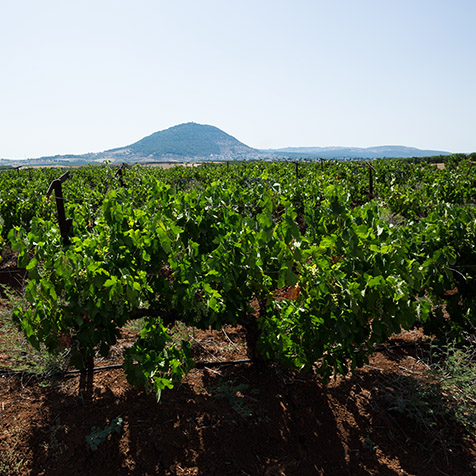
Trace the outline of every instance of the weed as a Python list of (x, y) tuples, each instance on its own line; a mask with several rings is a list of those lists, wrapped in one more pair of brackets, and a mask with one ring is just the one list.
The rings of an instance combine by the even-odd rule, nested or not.
[[(248, 384), (241, 384), (233, 385), (233, 381), (230, 382), (225, 382), (212, 387), (206, 388), (210, 393), (217, 398), (224, 399), (228, 401), (232, 409), (244, 419), (251, 417), (253, 414), (250, 408), (244, 400), (244, 392), (250, 389)], [(257, 394), (259, 390), (255, 389), (251, 389), (249, 393)]]
[[(448, 450), (458, 445), (462, 435), (473, 439), (476, 428), (476, 365), (474, 351), (468, 348), (458, 349), (452, 345), (447, 347), (443, 353), (431, 354), (431, 362), (428, 366), (428, 371), (422, 377), (412, 376), (400, 376), (392, 382), (392, 392), (385, 392), (389, 411), (399, 414), (409, 419), (420, 432), (421, 438), (420, 446), (431, 454), (437, 447), (447, 455)], [(456, 427), (460, 429), (452, 433), (450, 429)]]
[(377, 450), (377, 446), (372, 439), (368, 436), (366, 436), (363, 442), (363, 445), (365, 449), (371, 452), (375, 452)]
[(133, 332), (140, 332), (143, 328), (145, 324), (145, 318), (141, 318), (139, 319), (131, 320), (126, 323), (124, 327), (124, 328), (129, 330)]
[(57, 461), (58, 457), (67, 451), (68, 447), (62, 438), (69, 432), (69, 428), (65, 425), (60, 425), (59, 417), (54, 420), (45, 433), (48, 433), (48, 441), (43, 442), (42, 446), (46, 452), (51, 453), (54, 461)]
[(8, 441), (5, 440), (5, 442), (0, 449), (0, 475), (10, 476), (24, 473), (24, 468), (29, 462), (23, 458), (20, 458), (18, 451), (17, 452), (21, 439), (21, 428), (18, 426), (14, 426), (9, 431), (5, 429), (3, 433), (5, 437), (10, 437)]
[(12, 317), (13, 309), (21, 305), (22, 299), (12, 293), (7, 293), (7, 298), (1, 299), (0, 314), (0, 333), (2, 340), (2, 347), (5, 353), (9, 356), (12, 370), (26, 370), (27, 364), (30, 360), (27, 354), (34, 351), (28, 345), (22, 333), (18, 330), (17, 326), (13, 323)]
[(42, 385), (49, 385), (53, 376), (59, 371), (63, 369), (66, 361), (66, 354), (53, 355), (43, 350), (36, 350), (27, 342), (23, 334), (12, 320), (13, 310), (24, 305), (24, 299), (5, 287), (3, 287), (6, 298), (1, 299), (0, 312), (0, 342), (2, 349), (9, 358), (8, 369), (16, 371), (26, 371), (44, 376), (43, 377)]
[(182, 341), (189, 341), (192, 335), (192, 331), (190, 327), (185, 325), (182, 321), (177, 321), (173, 327), (171, 333), (173, 341), (179, 343)]
[(62, 354), (51, 354), (47, 353), (43, 357), (41, 368), (38, 369), (41, 370), (42, 379), (39, 385), (43, 387), (47, 387), (53, 385), (56, 380), (57, 375), (66, 369), (67, 363), (67, 358), (69, 354), (69, 350), (65, 350)]
[(435, 371), (439, 379), (439, 382), (446, 399), (452, 408), (455, 420), (464, 428), (469, 435), (473, 435), (476, 430), (476, 366), (475, 353), (474, 349), (467, 347), (459, 350), (451, 346), (446, 349), (446, 358), (440, 363), (435, 366)]
[(102, 430), (98, 427), (93, 426), (90, 434), (85, 437), (86, 442), (91, 450), (94, 451), (98, 448), (100, 444), (104, 442), (111, 434), (116, 433), (120, 433), (122, 429), (123, 420), (119, 415), (108, 425), (106, 425)]

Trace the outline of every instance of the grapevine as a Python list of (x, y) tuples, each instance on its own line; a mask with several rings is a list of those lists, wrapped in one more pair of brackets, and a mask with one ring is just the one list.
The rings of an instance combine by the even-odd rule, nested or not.
[[(231, 167), (210, 163), (197, 168), (143, 169), (137, 166), (124, 170), (120, 181), (111, 166), (75, 170), (64, 184), (65, 213), (74, 220), (67, 245), (62, 238), (54, 213), (54, 203), (44, 196), (48, 181), (54, 179), (53, 172), (39, 170), (29, 174), (29, 188), (22, 188), (19, 180), (6, 191), (5, 175), (0, 183), (3, 232), (18, 253), (18, 264), (28, 270), (29, 279), (24, 292), (28, 305), (15, 311), (15, 320), (33, 346), (44, 346), (53, 354), (69, 347), (72, 365), (85, 369), (98, 352), (105, 357), (118, 338), (122, 327), (133, 317), (144, 317), (144, 325), (135, 344), (125, 352), (124, 366), (131, 384), (160, 393), (176, 384), (194, 366), (189, 342), (174, 342), (169, 329), (177, 320), (203, 330), (238, 323), (246, 328), (250, 357), (261, 360), (273, 360), (290, 367), (319, 374), (325, 379), (363, 365), (372, 351), (399, 330), (420, 323), (426, 331), (442, 338), (463, 339), (474, 330), (475, 297), (472, 290), (476, 269), (476, 214), (476, 175), (465, 156), (448, 159), (448, 168), (438, 170), (430, 161), (376, 160), (370, 167), (357, 162), (239, 163)], [(10, 211), (13, 193), (25, 197), (14, 213)]]

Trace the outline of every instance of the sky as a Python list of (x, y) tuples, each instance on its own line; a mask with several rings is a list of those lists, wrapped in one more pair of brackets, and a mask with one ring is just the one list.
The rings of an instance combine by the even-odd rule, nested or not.
[(185, 122), (215, 125), (253, 148), (276, 148), (292, 146), (356, 146), (401, 145), (454, 152), (476, 152), (476, 0), (84, 0), (72, 2), (63, 0), (5, 0), (1, 2), (0, 27), (0, 158), (27, 158), (60, 154), (96, 152), (127, 145), (152, 133)]

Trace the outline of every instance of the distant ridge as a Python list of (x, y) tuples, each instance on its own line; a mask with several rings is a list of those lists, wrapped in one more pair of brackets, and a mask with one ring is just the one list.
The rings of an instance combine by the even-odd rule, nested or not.
[(402, 146), (383, 146), (366, 148), (346, 147), (290, 147), (282, 149), (271, 149), (261, 150), (252, 148), (216, 127), (190, 122), (174, 126), (168, 129), (156, 132), (132, 144), (102, 152), (79, 155), (61, 155), (22, 160), (11, 161), (6, 159), (0, 159), (0, 165), (22, 166), (35, 165), (82, 165), (90, 163), (101, 163), (107, 160), (113, 163), (129, 162), (134, 163), (163, 162), (178, 162), (212, 160), (286, 159), (360, 159), (420, 157), (444, 155), (451, 155), (450, 151), (424, 150)]
[(313, 158), (336, 159), (364, 159), (387, 158), (399, 158), (422, 157), (445, 155), (451, 155), (450, 152), (434, 150), (423, 150), (415, 148), (403, 146), (379, 146), (366, 148), (348, 147), (339, 147), (291, 147), (279, 149), (270, 149), (261, 152), (267, 152), (270, 156), (278, 158), (288, 157), (289, 158)]

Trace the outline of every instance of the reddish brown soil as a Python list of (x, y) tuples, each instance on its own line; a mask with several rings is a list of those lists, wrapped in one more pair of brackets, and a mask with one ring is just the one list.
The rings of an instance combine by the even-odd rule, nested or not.
[[(412, 422), (389, 410), (388, 396), (425, 367), (418, 359), (419, 346), (378, 352), (372, 357), (369, 365), (326, 386), (311, 377), (289, 372), (273, 364), (261, 366), (246, 364), (192, 370), (179, 387), (163, 393), (161, 402), (157, 404), (154, 396), (138, 392), (129, 386), (121, 369), (97, 371), (94, 375), (94, 387), (91, 394), (79, 394), (79, 376), (62, 377), (53, 386), (43, 387), (35, 377), (0, 376), (0, 454), (11, 459), (9, 474), (16, 474), (11, 468), (17, 463), (19, 475), (264, 475), (416, 475), (476, 475), (474, 442), (463, 439), (458, 428), (451, 428), (456, 442), (450, 446), (436, 446), (428, 452), (428, 435), (421, 434)], [(243, 330), (239, 328), (228, 328), (227, 332), (195, 332), (194, 349), (198, 361), (228, 360), (246, 358)], [(118, 416), (123, 418), (122, 430), (109, 436), (94, 452), (89, 449), (85, 440), (94, 426), (102, 428)], [(132, 341), (133, 331), (124, 331), (124, 338), (109, 360), (96, 363), (100, 365), (120, 362), (121, 347)], [(415, 331), (396, 336), (394, 343), (421, 342), (422, 336)], [(229, 390), (226, 398), (221, 390)]]

